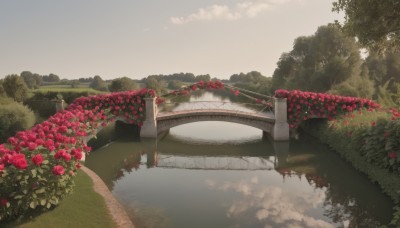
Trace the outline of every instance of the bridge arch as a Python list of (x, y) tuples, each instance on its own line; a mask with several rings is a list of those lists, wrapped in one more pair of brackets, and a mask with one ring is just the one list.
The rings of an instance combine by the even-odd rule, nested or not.
[(146, 106), (146, 118), (141, 129), (140, 136), (144, 138), (157, 138), (158, 134), (171, 128), (177, 126), (189, 123), (204, 121), (221, 121), (237, 123), (257, 128), (265, 132), (270, 134), (275, 141), (285, 141), (289, 140), (289, 126), (287, 120), (287, 106), (286, 99), (274, 99), (274, 114), (273, 116), (229, 110), (217, 110), (211, 109), (191, 110), (165, 113), (158, 115), (157, 112), (157, 107), (154, 98), (145, 98)]
[(169, 129), (180, 125), (197, 122), (210, 121), (218, 121), (235, 123), (244, 125), (256, 128), (268, 133), (271, 134), (274, 126), (275, 120), (272, 116), (268, 116), (253, 114), (244, 113), (226, 110), (190, 110), (190, 111), (175, 113), (166, 113), (157, 117), (157, 135)]

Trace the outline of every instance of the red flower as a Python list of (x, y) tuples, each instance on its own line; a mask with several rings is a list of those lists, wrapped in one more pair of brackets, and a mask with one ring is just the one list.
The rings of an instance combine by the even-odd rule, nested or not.
[(238, 91), (240, 90), (236, 90), (233, 92), (235, 96), (238, 96), (240, 92)]
[(66, 151), (64, 150), (60, 150), (53, 156), (57, 159), (60, 159), (62, 156), (63, 158), (66, 153)]
[(396, 159), (397, 157), (397, 153), (396, 152), (392, 152), (388, 154), (389, 158)]
[(26, 162), (25, 155), (23, 154), (16, 154), (11, 158), (11, 162), (16, 168), (21, 169), (26, 169), (28, 165), (27, 160)]
[(55, 175), (63, 175), (65, 171), (63, 167), (60, 165), (55, 166), (52, 170), (52, 173)]
[(42, 155), (41, 154), (37, 154), (31, 158), (31, 161), (38, 166), (40, 166), (42, 164), (43, 160), (44, 160)]
[(29, 141), (28, 146), (29, 150), (32, 151), (36, 149), (37, 145), (36, 143), (30, 142)]
[(65, 153), (63, 156), (63, 159), (67, 162), (69, 162), (71, 159), (71, 155), (69, 153)]
[(370, 122), (371, 126), (376, 126), (376, 122), (372, 121)]
[(7, 204), (7, 199), (3, 197), (1, 200), (1, 204), (2, 206), (6, 206)]

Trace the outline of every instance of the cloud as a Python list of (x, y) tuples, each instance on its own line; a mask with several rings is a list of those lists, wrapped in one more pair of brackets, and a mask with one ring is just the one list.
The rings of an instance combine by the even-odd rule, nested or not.
[(233, 21), (238, 20), (244, 18), (253, 18), (257, 16), (264, 11), (272, 9), (279, 5), (289, 2), (294, 0), (257, 0), (253, 1), (249, 1), (237, 3), (235, 6), (221, 5), (216, 4), (205, 8), (200, 8), (195, 12), (185, 17), (171, 17), (170, 20), (173, 24), (180, 25), (189, 23), (197, 21), (209, 21), (218, 20)]

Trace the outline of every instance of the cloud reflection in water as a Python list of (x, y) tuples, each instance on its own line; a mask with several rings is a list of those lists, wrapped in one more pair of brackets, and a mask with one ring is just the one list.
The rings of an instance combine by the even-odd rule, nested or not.
[(293, 189), (289, 191), (276, 186), (264, 186), (259, 183), (258, 177), (254, 177), (248, 180), (240, 180), (236, 182), (219, 182), (208, 178), (205, 182), (209, 189), (216, 190), (238, 192), (240, 197), (236, 197), (227, 209), (227, 217), (231, 218), (248, 217), (244, 219), (250, 222), (255, 219), (266, 227), (313, 227), (318, 228), (335, 227), (328, 222), (318, 218), (315, 218), (311, 215), (314, 208), (322, 207), (325, 199), (325, 189), (317, 189), (313, 192), (306, 192)]

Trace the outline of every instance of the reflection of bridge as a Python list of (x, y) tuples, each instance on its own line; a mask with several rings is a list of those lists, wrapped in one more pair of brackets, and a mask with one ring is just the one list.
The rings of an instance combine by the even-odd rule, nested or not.
[(144, 163), (149, 167), (157, 166), (163, 168), (190, 169), (219, 170), (270, 170), (285, 164), (286, 159), (289, 151), (288, 142), (272, 142), (264, 140), (256, 140), (241, 144), (236, 145), (232, 144), (217, 145), (209, 144), (188, 144), (179, 140), (173, 136), (169, 135), (155, 144), (154, 141), (141, 141), (142, 151), (146, 154)]
[[(158, 113), (154, 98), (145, 98), (146, 104), (146, 119), (141, 129), (140, 136), (146, 138), (157, 138), (158, 134), (171, 128), (177, 126), (184, 124), (202, 121), (221, 121), (237, 123), (253, 127), (260, 129), (264, 132), (270, 134), (275, 141), (285, 141), (289, 139), (289, 127), (287, 121), (287, 108), (286, 99), (280, 99), (274, 98), (274, 113), (254, 113), (248, 109), (236, 110), (229, 108), (228, 110), (225, 105), (221, 105), (217, 108), (213, 107), (207, 108), (199, 107), (192, 109), (187, 109), (183, 110)], [(228, 102), (223, 102), (221, 103), (225, 104)]]
[(193, 169), (216, 170), (270, 170), (274, 169), (274, 161), (268, 158), (260, 157), (222, 157), (188, 156), (166, 155), (162, 154), (158, 154), (156, 166), (163, 168)]

